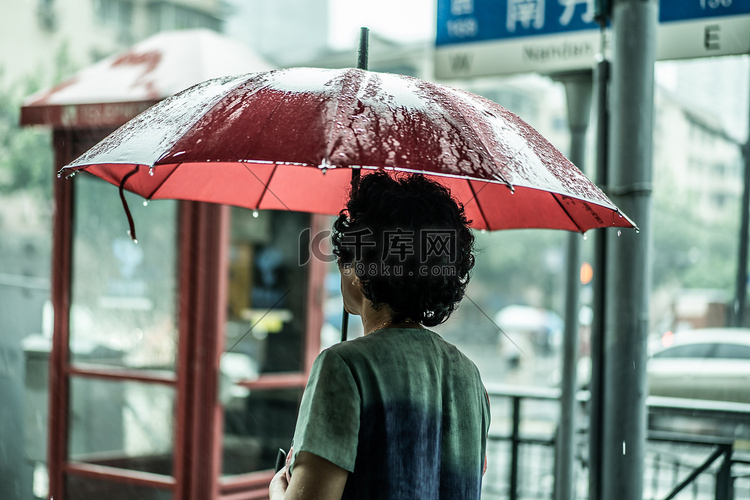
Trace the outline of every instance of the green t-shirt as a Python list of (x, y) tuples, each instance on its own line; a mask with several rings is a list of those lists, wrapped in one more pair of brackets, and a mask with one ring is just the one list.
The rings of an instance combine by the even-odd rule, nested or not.
[(303, 397), (294, 438), (294, 459), (299, 451), (307, 451), (327, 460), (350, 472), (343, 498), (363, 500), (413, 499), (479, 499), (490, 417), (488, 398), (476, 366), (454, 346), (430, 330), (402, 328), (378, 330), (369, 335), (336, 345), (322, 352), (315, 362)]

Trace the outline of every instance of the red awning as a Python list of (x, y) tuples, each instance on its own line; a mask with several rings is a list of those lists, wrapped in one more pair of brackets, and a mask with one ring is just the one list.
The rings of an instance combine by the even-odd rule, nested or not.
[(274, 67), (243, 44), (209, 30), (202, 29), (163, 32), (145, 40), (125, 51), (109, 57), (79, 72), (56, 86), (28, 96), (21, 109), (20, 125), (46, 125), (65, 128), (99, 128), (119, 126), (160, 100), (205, 80), (222, 76), (270, 70)]

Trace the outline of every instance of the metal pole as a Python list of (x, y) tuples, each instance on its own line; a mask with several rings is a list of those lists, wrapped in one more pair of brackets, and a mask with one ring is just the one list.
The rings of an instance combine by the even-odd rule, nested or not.
[[(741, 218), (738, 266), (736, 280), (736, 286), (735, 299), (732, 318), (732, 325), (739, 327), (744, 326), (744, 316), (746, 300), (747, 275), (748, 261), (748, 246), (750, 215), (750, 131), (743, 149), (744, 165), (744, 184), (741, 208)], [(748, 122), (750, 125), (750, 116)]]
[(359, 69), (368, 70), (369, 39), (369, 29), (366, 27), (361, 27), (360, 31), (360, 35), (358, 55), (358, 64), (357, 68)]
[(603, 411), (603, 430), (601, 499), (641, 500), (643, 490), (643, 467), (646, 439), (646, 349), (649, 323), (651, 198), (654, 89), (654, 73), (658, 4), (658, 0), (615, 0), (612, 13), (613, 35), (612, 79), (610, 98), (611, 127), (609, 138), (610, 198), (641, 227), (640, 232), (624, 231), (608, 245), (606, 273), (608, 288), (605, 312)]
[[(369, 29), (365, 27), (361, 27), (358, 54), (358, 63), (357, 68), (359, 69), (368, 70), (369, 48)], [(347, 341), (348, 333), (349, 313), (343, 307), (342, 317), (341, 342)], [(351, 181), (352, 187), (358, 180), (361, 172), (359, 168), (353, 168)]]
[[(568, 236), (565, 297), (565, 317), (562, 356), (562, 370), (560, 412), (560, 422), (557, 435), (555, 477), (555, 500), (570, 500), (574, 498), (575, 484), (574, 476), (576, 423), (575, 419), (577, 383), (576, 378), (579, 338), (579, 317), (581, 234), (571, 232)], [(571, 136), (568, 157), (579, 169), (584, 170), (586, 134), (590, 119), (592, 92), (592, 75), (590, 71), (585, 71), (552, 76), (556, 80), (564, 84), (566, 93), (568, 122)]]
[(521, 400), (521, 396), (512, 396), (512, 423), (511, 446), (510, 488), (509, 496), (509, 500), (518, 500), (518, 482), (519, 460), (520, 430), (520, 423), (521, 417), (520, 412)]
[[(589, 414), (589, 500), (598, 500), (602, 499), (601, 492), (602, 424), (603, 420), (602, 403), (602, 391), (604, 359), (604, 312), (607, 294), (605, 264), (609, 231), (597, 231), (594, 236), (593, 289), (593, 320), (591, 328), (590, 348), (591, 370), (589, 386), (590, 393)], [(597, 93), (597, 126), (596, 181), (605, 191), (607, 184), (608, 127), (609, 117), (607, 105), (610, 65), (609, 61), (603, 60), (596, 67)]]
[(715, 500), (731, 500), (734, 498), (733, 491), (733, 479), (731, 470), (732, 466), (732, 454), (733, 450), (731, 445), (725, 445), (720, 448), (723, 451), (721, 463), (716, 474), (715, 485)]

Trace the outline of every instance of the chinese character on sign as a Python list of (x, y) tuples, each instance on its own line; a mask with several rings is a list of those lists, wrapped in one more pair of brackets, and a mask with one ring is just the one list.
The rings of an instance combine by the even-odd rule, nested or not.
[(564, 10), (559, 19), (561, 25), (566, 26), (569, 24), (572, 19), (578, 4), (586, 4), (586, 9), (581, 16), (581, 20), (586, 23), (591, 23), (594, 19), (594, 0), (558, 0), (560, 5), (564, 6)]
[(424, 230), (420, 232), (421, 242), (421, 256), (422, 262), (427, 262), (427, 259), (433, 257), (445, 257), (447, 263), (455, 263), (456, 259), (456, 235), (454, 230)]
[(473, 13), (474, 6), (473, 5), (473, 0), (451, 0), (451, 14), (455, 16), (471, 14)]
[(532, 24), (535, 29), (540, 29), (544, 27), (545, 4), (544, 0), (507, 0), (507, 18), (506, 27), (509, 32), (515, 32), (518, 22), (525, 29), (529, 29)]
[(414, 235), (413, 231), (404, 231), (401, 229), (393, 231), (384, 231), (384, 236), (386, 240), (384, 245), (382, 258), (385, 259), (390, 256), (397, 256), (400, 262), (405, 261), (407, 256), (414, 254)]

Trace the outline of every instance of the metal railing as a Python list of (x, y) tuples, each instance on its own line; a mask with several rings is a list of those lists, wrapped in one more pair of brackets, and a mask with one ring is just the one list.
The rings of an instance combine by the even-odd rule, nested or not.
[[(750, 405), (654, 397), (647, 400), (649, 420), (648, 443), (644, 466), (644, 499), (740, 500), (750, 498)], [(488, 470), (484, 479), (483, 500), (554, 499), (555, 437), (558, 419), (560, 390), (545, 388), (490, 385), (487, 389), (491, 399), (493, 420), (488, 443)], [(579, 428), (577, 448), (575, 499), (588, 499), (588, 418), (582, 403), (578, 420)], [(582, 390), (577, 397), (583, 404), (588, 398), (588, 393)]]

